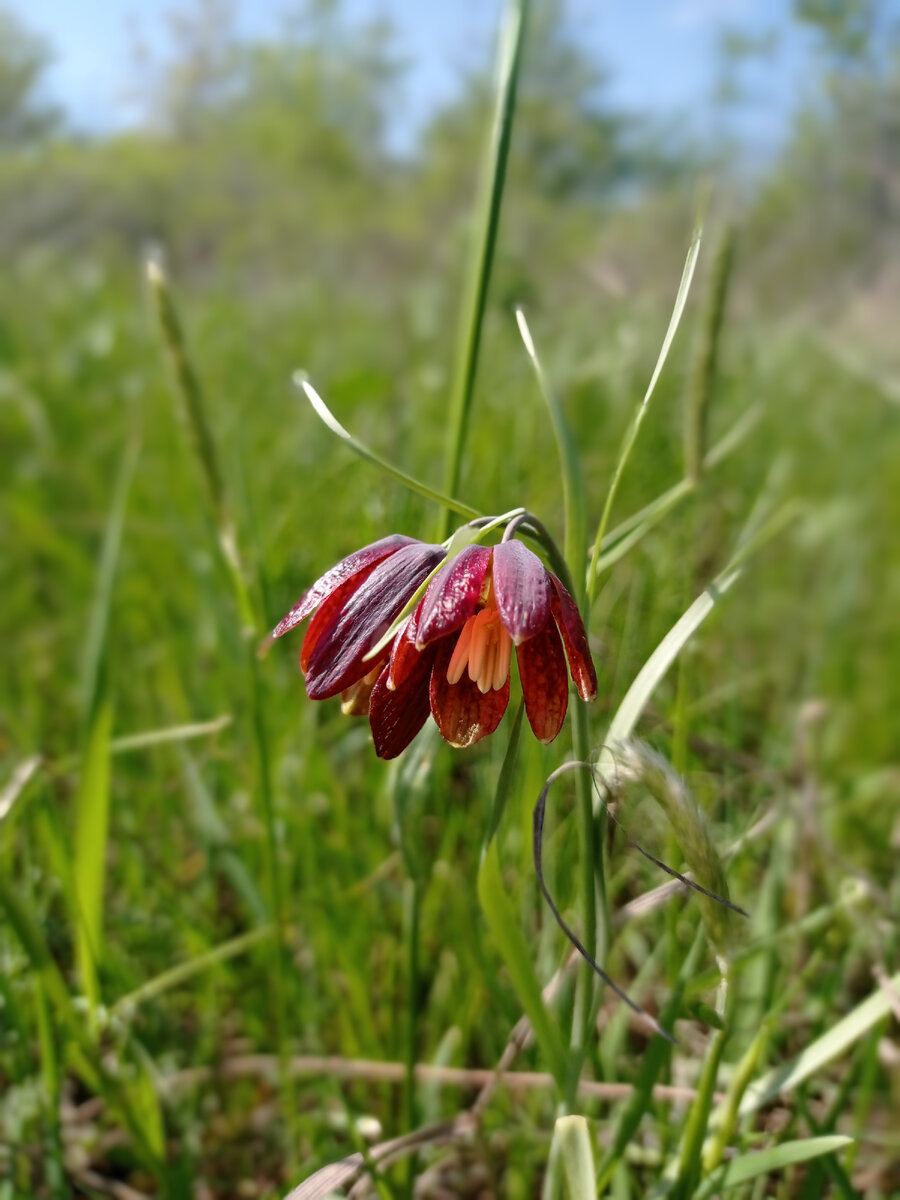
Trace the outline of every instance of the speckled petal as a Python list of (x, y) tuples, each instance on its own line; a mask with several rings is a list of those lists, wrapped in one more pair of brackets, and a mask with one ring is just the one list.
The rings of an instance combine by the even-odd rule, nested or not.
[(551, 605), (553, 616), (563, 640), (571, 674), (581, 698), (586, 701), (592, 700), (597, 694), (597, 677), (583, 623), (575, 601), (560, 581), (552, 572), (548, 572), (552, 585)]
[(329, 596), (344, 582), (354, 576), (361, 574), (363, 579), (381, 561), (401, 548), (412, 543), (414, 539), (401, 535), (391, 535), (355, 552), (330, 569), (306, 591), (273, 630), (271, 638), (279, 638), (302, 622)]
[(421, 609), (421, 601), (398, 632), (391, 646), (386, 683), (391, 690), (401, 687), (407, 674), (415, 669), (421, 656), (421, 651), (416, 647), (419, 616)]
[(475, 612), (493, 552), (491, 548), (478, 545), (469, 545), (443, 567), (430, 583), (421, 604), (417, 640), (421, 647), (461, 628)]
[(324, 699), (343, 691), (366, 674), (373, 665), (364, 659), (366, 654), (388, 629), (415, 590), (444, 555), (443, 547), (415, 542), (400, 549), (379, 564), (336, 610), (330, 602), (320, 612), (310, 627), (307, 638), (316, 637), (306, 664), (306, 688), (310, 699)]
[(388, 668), (383, 671), (376, 682), (370, 699), (369, 716), (376, 753), (380, 758), (389, 759), (396, 757), (407, 747), (422, 727), (429, 714), (429, 679), (437, 647), (429, 647), (419, 653), (410, 642), (411, 653), (416, 656), (408, 665), (401, 683), (393, 689), (388, 686)]
[(546, 625), (550, 615), (551, 588), (548, 573), (541, 560), (521, 542), (514, 539), (493, 547), (493, 573), (494, 595), (501, 620), (517, 646), (534, 636)]
[(455, 685), (447, 682), (447, 669), (453, 650), (455, 639), (449, 638), (438, 643), (434, 664), (431, 674), (430, 693), (431, 710), (442, 736), (452, 745), (459, 748), (470, 746), (496, 730), (507, 708), (510, 690), (509, 677), (505, 681), (502, 688), (482, 693), (466, 673)]
[(550, 743), (560, 731), (566, 714), (568, 698), (568, 680), (565, 657), (559, 635), (552, 620), (540, 632), (517, 648), (516, 652), (527, 717), (535, 736), (544, 743)]

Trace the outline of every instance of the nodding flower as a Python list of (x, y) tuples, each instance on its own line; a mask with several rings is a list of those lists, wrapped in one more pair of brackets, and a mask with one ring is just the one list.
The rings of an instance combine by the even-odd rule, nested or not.
[(510, 691), (510, 667), (514, 648), (528, 721), (541, 742), (552, 742), (562, 727), (568, 700), (568, 666), (579, 695), (586, 701), (596, 696), (596, 676), (580, 614), (568, 590), (521, 541), (510, 539), (492, 547), (470, 544), (440, 567), (410, 615), (402, 622), (382, 655), (367, 658), (447, 552), (444, 548), (393, 535), (346, 558), (314, 584), (272, 632), (277, 638), (314, 613), (301, 649), (300, 661), (310, 699), (322, 699), (342, 693), (344, 711), (369, 715), (377, 755), (392, 759), (407, 747), (431, 713), (444, 739), (456, 747), (470, 746), (497, 728), (507, 708)]

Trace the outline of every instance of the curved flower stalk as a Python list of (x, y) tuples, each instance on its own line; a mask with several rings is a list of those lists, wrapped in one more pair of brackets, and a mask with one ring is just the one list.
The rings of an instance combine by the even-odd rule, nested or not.
[(431, 713), (444, 739), (456, 747), (470, 746), (497, 729), (509, 702), (511, 661), (515, 652), (529, 723), (539, 740), (550, 743), (560, 731), (567, 711), (569, 670), (580, 696), (587, 701), (596, 695), (597, 681), (581, 616), (567, 588), (522, 542), (511, 538), (492, 548), (472, 543), (444, 562), (382, 653), (376, 648), (446, 553), (445, 548), (394, 534), (349, 556), (317, 581), (273, 630), (276, 639), (312, 615), (299, 657), (310, 699), (323, 699), (342, 694), (344, 712), (369, 715), (377, 755), (393, 759), (412, 741)]

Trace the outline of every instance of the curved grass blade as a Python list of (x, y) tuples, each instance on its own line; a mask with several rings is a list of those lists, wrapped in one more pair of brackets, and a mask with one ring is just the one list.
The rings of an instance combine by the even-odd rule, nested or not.
[[(613, 747), (629, 738), (654, 691), (684, 646), (740, 575), (739, 569), (721, 574), (706, 588), (668, 632), (644, 664), (619, 706), (610, 726), (607, 741)], [(598, 768), (604, 777), (614, 765), (611, 750), (604, 749)]]
[(704, 1181), (694, 1193), (694, 1200), (705, 1200), (723, 1190), (731, 1188), (768, 1174), (836, 1152), (854, 1143), (852, 1138), (839, 1135), (832, 1135), (786, 1142), (767, 1150), (748, 1153), (731, 1160), (722, 1171), (716, 1173)]
[[(602, 553), (597, 565), (597, 571), (601, 573), (613, 564), (607, 558), (618, 548), (617, 544), (640, 527), (646, 526), (645, 533), (651, 529), (678, 504), (694, 492), (695, 486), (689, 478), (682, 478), (679, 482), (604, 535), (601, 549)], [(703, 461), (703, 470), (708, 471), (717, 466), (735, 451), (759, 423), (764, 411), (762, 404), (757, 403), (750, 406), (714, 446), (710, 450)]]
[(636, 440), (651, 398), (668, 355), (685, 307), (696, 265), (702, 236), (702, 224), (698, 221), (686, 259), (673, 310), (657, 361), (645, 394), (626, 433), (606, 499), (594, 542), (587, 580), (587, 594), (589, 602), (593, 600), (597, 575), (597, 565), (604, 536), (620, 481)]
[(209, 969), (244, 953), (267, 938), (271, 937), (275, 931), (273, 925), (266, 925), (230, 939), (195, 957), (179, 964), (144, 982), (131, 992), (123, 996), (112, 1005), (110, 1010), (113, 1015), (127, 1017), (141, 1004), (153, 999), (171, 989), (179, 986)]
[(293, 383), (306, 397), (319, 419), (357, 455), (379, 469), (411, 491), (450, 511), (472, 519), (478, 518), (481, 513), (460, 501), (439, 492), (393, 465), (352, 436), (337, 419), (313, 386), (304, 372), (296, 371), (292, 378)]
[(879, 988), (829, 1030), (788, 1063), (775, 1067), (757, 1080), (747, 1089), (739, 1108), (739, 1116), (746, 1116), (758, 1110), (782, 1093), (787, 1092), (798, 1086), (846, 1050), (892, 1011), (892, 998), (889, 991), (900, 988), (900, 972), (891, 977), (889, 989)]

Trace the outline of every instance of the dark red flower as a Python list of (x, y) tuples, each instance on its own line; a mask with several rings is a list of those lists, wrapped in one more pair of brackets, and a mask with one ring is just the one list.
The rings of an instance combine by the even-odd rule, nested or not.
[(377, 644), (426, 578), (446, 554), (443, 547), (392, 534), (354, 553), (332, 568), (307, 590), (273, 631), (272, 638), (278, 638), (312, 615), (301, 649), (300, 662), (310, 699), (325, 699), (341, 693), (345, 712), (360, 714), (368, 712), (369, 694), (388, 657), (388, 648), (376, 663), (365, 657)]
[(587, 701), (596, 695), (596, 677), (581, 617), (573, 599), (557, 577), (519, 541), (511, 540), (494, 547), (470, 545), (443, 566), (430, 583), (419, 605), (395, 638), (387, 667), (378, 677), (371, 694), (369, 713), (377, 755), (391, 759), (405, 748), (431, 712), (443, 737), (454, 746), (470, 746), (496, 729), (508, 705), (510, 661), (515, 648), (527, 717), (536, 736), (546, 744), (560, 732), (567, 708), (568, 690), (566, 658), (580, 696)]
[(272, 632), (276, 639), (312, 615), (299, 657), (310, 699), (323, 699), (342, 693), (344, 712), (369, 715), (377, 755), (392, 759), (410, 744), (431, 712), (443, 737), (455, 747), (470, 746), (497, 728), (509, 702), (511, 652), (515, 649), (527, 716), (535, 735), (544, 743), (554, 740), (562, 726), (569, 696), (566, 660), (580, 696), (587, 701), (596, 695), (596, 676), (578, 607), (558, 578), (522, 543), (513, 539), (492, 547), (469, 545), (437, 571), (419, 603), (381, 656), (367, 657), (445, 554), (445, 548), (394, 535), (358, 551), (327, 572), (305, 594)]

